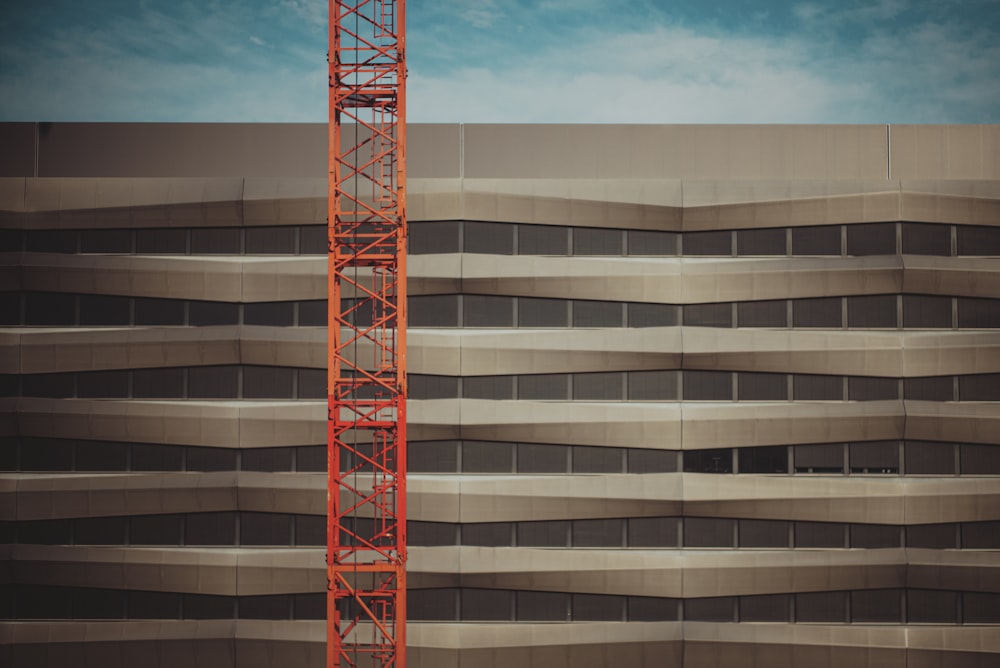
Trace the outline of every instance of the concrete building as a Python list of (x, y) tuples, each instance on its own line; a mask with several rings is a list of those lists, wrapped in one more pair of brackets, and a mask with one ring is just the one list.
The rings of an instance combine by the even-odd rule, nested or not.
[[(1000, 659), (1000, 126), (577, 126), (415, 125), (409, 141), (410, 289), (410, 662), (411, 666), (984, 667)], [(320, 666), (324, 640), (326, 133), (323, 125), (2, 124), (0, 130), (0, 548), (0, 664), (14, 666)]]

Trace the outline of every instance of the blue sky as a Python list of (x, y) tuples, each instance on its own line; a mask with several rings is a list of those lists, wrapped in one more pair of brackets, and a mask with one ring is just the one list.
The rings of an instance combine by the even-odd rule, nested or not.
[[(784, 123), (1000, 123), (1000, 3), (996, 0), (624, 0), (410, 0), (408, 7), (408, 120), (417, 122)], [(0, 9), (0, 121), (187, 121), (322, 122), (326, 120), (326, 0), (4, 0)]]

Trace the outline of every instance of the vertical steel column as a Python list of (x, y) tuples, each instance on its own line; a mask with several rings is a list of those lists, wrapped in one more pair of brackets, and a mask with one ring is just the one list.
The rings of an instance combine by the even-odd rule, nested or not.
[(406, 378), (405, 371), (406, 237), (405, 192), (405, 75), (404, 0), (330, 0), (329, 93), (329, 195), (328, 412), (327, 667), (405, 667), (406, 553), (405, 473)]

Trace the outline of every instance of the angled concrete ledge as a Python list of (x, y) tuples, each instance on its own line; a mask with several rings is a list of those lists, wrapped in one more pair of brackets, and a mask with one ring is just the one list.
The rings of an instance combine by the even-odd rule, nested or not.
[(51, 399), (21, 397), (11, 403), (19, 435), (74, 439), (84, 432), (89, 439), (100, 440), (239, 448), (321, 444), (326, 442), (326, 403), (321, 401), (185, 400), (119, 400)]
[(669, 449), (707, 449), (728, 447), (902, 439), (906, 414), (903, 401), (762, 403), (744, 402), (668, 402), (498, 401), (467, 399), (410, 401), (411, 440), (444, 440), (460, 438), (479, 440)]
[[(906, 562), (902, 549), (874, 550), (749, 550), (636, 550), (497, 548), (462, 547), (458, 548), (415, 548), (411, 569), (416, 580), (412, 587), (443, 586), (678, 598), (755, 595), (800, 592), (907, 587)], [(455, 584), (442, 585), (431, 576), (439, 574), (445, 577), (457, 573)]]
[(291, 257), (172, 255), (75, 255), (52, 253), (22, 253), (19, 260), (22, 289), (41, 291), (235, 302), (257, 302), (326, 299), (326, 257), (304, 256)]
[(848, 330), (731, 329), (687, 326), (683, 327), (619, 328), (479, 329), (446, 330), (414, 328), (409, 334), (408, 357), (411, 372), (458, 376), (683, 369), (903, 377), (1000, 372), (1000, 331), (874, 331)]
[(56, 585), (236, 596), (326, 592), (326, 572), (323, 548), (242, 548), (50, 546), (19, 545), (14, 547), (9, 557), (14, 582), (22, 584)]
[[(977, 478), (923, 479), (873, 476), (857, 477), (803, 475), (775, 476), (675, 473), (633, 475), (615, 474), (546, 476), (490, 475), (412, 475), (410, 487), (412, 518), (443, 522), (484, 522), (672, 516), (706, 517), (902, 525), (1000, 520), (1000, 477)], [(449, 500), (461, 494), (462, 508), (456, 508)]]
[(324, 515), (326, 511), (326, 474), (261, 473), (246, 471), (222, 471), (218, 472), (137, 472), (106, 474), (7, 474), (1, 477), (0, 496), (6, 503), (0, 506), (8, 520), (26, 520), (230, 511), (241, 510), (248, 511)]

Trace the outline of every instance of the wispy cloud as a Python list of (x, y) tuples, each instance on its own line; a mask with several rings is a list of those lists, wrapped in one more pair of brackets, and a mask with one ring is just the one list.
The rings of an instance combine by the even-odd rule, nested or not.
[[(441, 0), (408, 6), (409, 120), (431, 122), (616, 122), (621, 123), (1000, 122), (1000, 6), (993, 0), (771, 0), (759, 3), (634, 0), (625, 4), (602, 0)], [(319, 121), (326, 120), (326, 0), (204, 0), (198, 3), (151, 0), (128, 4), (99, 0), (84, 5), (70, 0), (46, 0), (44, 9), (25, 4), (0, 12), (0, 120)]]
[(325, 29), (327, 25), (328, 4), (327, 0), (280, 0), (278, 6), (282, 11), (291, 13), (294, 16), (303, 19), (311, 25)]
[(455, 13), (464, 21), (477, 28), (488, 28), (492, 26), (505, 15), (495, 0), (465, 0), (464, 2), (456, 3), (454, 7)]
[(798, 46), (777, 46), (763, 40), (731, 39), (701, 35), (682, 28), (656, 28), (649, 31), (600, 36), (581, 44), (581, 53), (592, 54), (592, 60), (581, 60), (578, 55), (549, 50), (510, 69), (466, 68), (443, 77), (415, 74), (410, 85), (411, 113), (415, 118), (457, 121), (469, 118), (491, 122), (583, 122), (670, 123), (735, 122), (737, 113), (743, 122), (791, 122), (819, 115), (835, 96), (849, 94), (851, 86), (836, 88), (796, 64)]
[(514, 53), (497, 65), (489, 44), (485, 56), (453, 71), (412, 68), (410, 118), (425, 120), (512, 122), (737, 123), (1000, 122), (1000, 76), (995, 65), (1000, 59), (1000, 26), (926, 20), (918, 12), (904, 23), (894, 20), (913, 9), (900, 0), (885, 0), (872, 6), (800, 5), (793, 8), (799, 27), (776, 34), (761, 34), (706, 24), (657, 23), (641, 29), (612, 25), (587, 28), (528, 53)]
[(863, 24), (894, 19), (909, 9), (911, 4), (905, 0), (878, 0), (860, 5), (854, 5), (846, 3), (829, 3), (807, 2), (794, 6), (793, 11), (798, 18), (807, 23), (815, 25), (821, 22), (828, 26), (850, 23)]
[[(22, 120), (269, 121), (316, 121), (324, 117), (326, 104), (325, 42), (303, 38), (311, 28), (300, 19), (291, 19), (282, 3), (266, 8), (209, 2), (202, 5), (135, 5), (129, 13), (106, 12), (95, 26), (75, 21), (55, 24), (33, 40), (8, 40), (0, 43), (0, 118)], [(296, 2), (297, 9), (308, 14), (318, 3)]]

